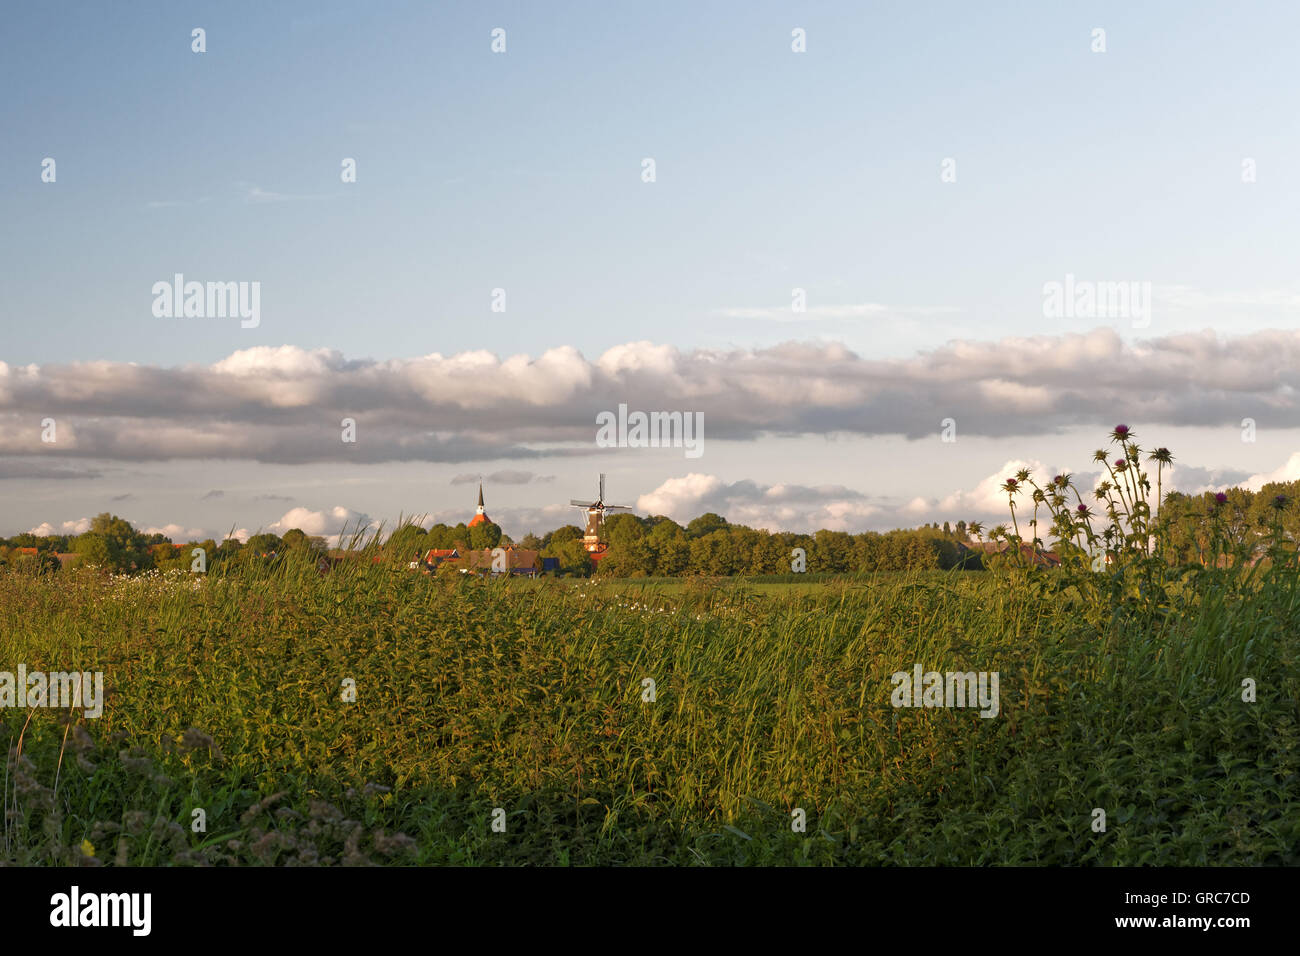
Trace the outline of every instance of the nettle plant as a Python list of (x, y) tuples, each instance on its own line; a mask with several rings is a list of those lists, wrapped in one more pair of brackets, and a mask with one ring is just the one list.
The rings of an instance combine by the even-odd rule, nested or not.
[[(1105, 468), (1108, 476), (1090, 492), (1081, 491), (1071, 474), (1057, 474), (1041, 487), (1026, 468), (1006, 480), (1000, 488), (1007, 494), (1013, 527), (999, 525), (990, 531), (990, 539), (1008, 542), (1017, 563), (1024, 564), (1044, 553), (1044, 539), (1039, 535), (1040, 514), (1050, 521), (1050, 533), (1057, 541), (1057, 550), (1063, 561), (1087, 560), (1095, 571), (1104, 565), (1154, 557), (1159, 553), (1158, 512), (1162, 498), (1163, 470), (1175, 460), (1167, 447), (1144, 453), (1128, 425), (1116, 425), (1109, 437), (1113, 448), (1094, 451), (1093, 460)], [(1033, 509), (1027, 525), (1031, 535), (1027, 541), (1021, 532), (1017, 498), (1027, 494)], [(1152, 487), (1148, 466), (1155, 465), (1155, 511), (1150, 502)]]

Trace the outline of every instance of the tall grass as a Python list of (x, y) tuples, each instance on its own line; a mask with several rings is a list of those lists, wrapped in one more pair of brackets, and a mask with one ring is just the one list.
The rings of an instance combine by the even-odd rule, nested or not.
[[(602, 863), (1111, 864), (1296, 863), (1300, 854), (1300, 813), (1296, 813), (1298, 687), (1295, 636), (1300, 620), (1295, 572), (1282, 568), (1187, 572), (1152, 595), (1117, 573), (885, 574), (787, 591), (745, 582), (703, 581), (673, 587), (610, 582), (439, 580), (357, 560), (323, 575), (309, 562), (285, 561), (201, 579), (186, 575), (115, 579), (77, 573), (53, 579), (0, 574), (0, 668), (103, 670), (109, 691), (103, 718), (89, 721), (48, 712), (0, 711), (0, 736), (7, 739), (4, 861), (30, 863)], [(989, 720), (968, 709), (893, 709), (890, 675), (920, 662), (926, 670), (999, 671), (1002, 714)], [(494, 807), (506, 810), (506, 833), (491, 832)], [(1106, 832), (1091, 830), (1093, 808), (1107, 810)], [(1257, 702), (1242, 701), (1242, 679), (1257, 682)], [(206, 832), (190, 830), (193, 809), (206, 810)], [(806, 811), (807, 832), (791, 831), (793, 809)], [(356, 681), (356, 703), (341, 699), (344, 679)], [(643, 679), (655, 681), (655, 701), (643, 701)]]

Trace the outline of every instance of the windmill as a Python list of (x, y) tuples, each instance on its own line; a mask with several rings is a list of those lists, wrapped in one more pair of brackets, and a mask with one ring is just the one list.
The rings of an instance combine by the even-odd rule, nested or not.
[(593, 502), (571, 500), (569, 504), (586, 510), (587, 514), (586, 528), (583, 539), (586, 550), (595, 558), (602, 556), (608, 548), (608, 544), (601, 540), (601, 532), (606, 512), (633, 511), (631, 507), (605, 504), (605, 473), (599, 475), (599, 497)]

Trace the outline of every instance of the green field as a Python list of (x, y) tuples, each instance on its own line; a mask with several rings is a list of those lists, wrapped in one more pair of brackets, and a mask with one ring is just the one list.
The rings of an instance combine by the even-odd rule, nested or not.
[[(1191, 572), (1155, 593), (1057, 572), (899, 574), (795, 584), (754, 581), (444, 580), (358, 563), (323, 577), (305, 565), (246, 570), (223, 577), (0, 574), (0, 670), (103, 670), (108, 690), (102, 718), (89, 720), (47, 710), (0, 709), (0, 735), (8, 741), (2, 862), (54, 864), (739, 864), (1295, 864), (1300, 861), (1300, 684), (1297, 663), (1300, 597), (1295, 571)], [(984, 719), (973, 709), (893, 708), (891, 673), (923, 669), (999, 672), (1001, 713)], [(1255, 680), (1257, 701), (1243, 702), (1242, 679)], [(195, 807), (207, 815), (204, 832), (192, 831)], [(1094, 831), (1095, 808), (1106, 811), (1106, 831)], [(355, 703), (343, 700), (344, 681), (355, 680)], [(655, 700), (643, 700), (645, 678), (655, 681)], [(796, 809), (807, 819), (803, 833), (791, 828)]]

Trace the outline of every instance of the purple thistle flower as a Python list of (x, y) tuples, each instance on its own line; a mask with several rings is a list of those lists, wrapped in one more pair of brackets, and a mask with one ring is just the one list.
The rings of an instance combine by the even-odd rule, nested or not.
[(1214, 498), (1216, 505), (1222, 505), (1228, 502), (1228, 496), (1223, 492), (1219, 492), (1215, 494)]

